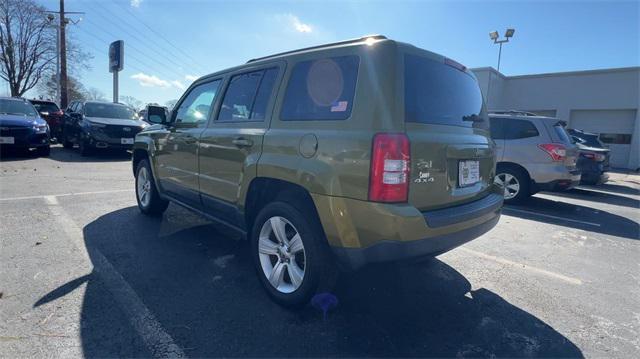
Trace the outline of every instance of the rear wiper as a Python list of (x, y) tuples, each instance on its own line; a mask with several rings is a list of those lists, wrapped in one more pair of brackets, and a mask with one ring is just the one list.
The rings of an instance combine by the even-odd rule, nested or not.
[(463, 121), (476, 122), (483, 122), (484, 120), (484, 118), (477, 115), (477, 114), (473, 114), (471, 115), (463, 116), (462, 119)]

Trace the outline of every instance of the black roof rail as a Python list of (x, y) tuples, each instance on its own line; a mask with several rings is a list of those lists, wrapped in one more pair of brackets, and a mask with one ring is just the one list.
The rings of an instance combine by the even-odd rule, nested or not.
[(364, 41), (369, 38), (377, 40), (383, 40), (388, 38), (386, 36), (377, 34), (378, 35), (370, 35), (352, 39), (331, 43), (325, 44), (304, 48), (283, 52), (263, 57), (251, 59), (246, 63), (254, 62), (284, 55), (298, 52), (310, 50), (323, 48), (333, 46), (342, 45)]

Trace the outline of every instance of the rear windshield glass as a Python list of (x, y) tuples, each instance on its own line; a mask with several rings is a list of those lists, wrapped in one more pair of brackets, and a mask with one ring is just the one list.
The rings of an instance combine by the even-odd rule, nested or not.
[(405, 121), (410, 122), (463, 126), (489, 129), (489, 122), (484, 109), (482, 95), (478, 84), (472, 76), (452, 66), (423, 57), (407, 54), (405, 58), (405, 72), (404, 76), (405, 84)]
[(58, 111), (59, 110), (58, 106), (54, 103), (48, 102), (34, 102), (36, 103), (32, 103), (38, 112), (46, 112), (53, 113)]
[(282, 120), (344, 120), (350, 117), (352, 108), (358, 73), (359, 61), (358, 56), (343, 56), (299, 62), (293, 69), (286, 91), (281, 117)]
[(564, 126), (560, 124), (557, 124), (553, 126), (556, 133), (562, 142), (567, 143), (573, 143), (570, 138), (566, 131)]
[(84, 108), (86, 116), (91, 117), (111, 118), (118, 119), (135, 119), (134, 111), (129, 108), (125, 106), (113, 104), (107, 104), (87, 103)]
[(31, 104), (23, 101), (15, 100), (10, 100), (0, 99), (0, 114), (8, 115), (29, 116), (37, 116), (36, 110), (34, 108)]

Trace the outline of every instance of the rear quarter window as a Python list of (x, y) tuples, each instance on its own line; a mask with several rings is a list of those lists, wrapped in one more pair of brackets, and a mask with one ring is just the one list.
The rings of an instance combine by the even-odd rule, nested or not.
[(284, 121), (307, 120), (344, 120), (350, 117), (352, 109), (359, 67), (359, 56), (341, 56), (300, 62), (295, 65), (292, 71), (287, 87), (280, 117)]

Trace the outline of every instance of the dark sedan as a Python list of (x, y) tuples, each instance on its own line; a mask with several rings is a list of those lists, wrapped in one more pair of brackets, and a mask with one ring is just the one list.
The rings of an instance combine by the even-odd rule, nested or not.
[(31, 103), (25, 99), (0, 97), (0, 147), (4, 149), (12, 149), (23, 150), (36, 149), (37, 154), (43, 156), (48, 156), (50, 153), (50, 132), (49, 127), (45, 121), (40, 117), (37, 111)]
[(71, 103), (65, 113), (61, 141), (65, 148), (70, 148), (77, 144), (80, 149), (81, 155), (85, 156), (98, 149), (132, 149), (135, 135), (149, 124), (137, 119), (135, 112), (127, 106), (115, 103), (99, 102), (78, 102)]
[(609, 177), (607, 173), (610, 169), (609, 164), (610, 150), (603, 145), (598, 138), (598, 135), (580, 130), (572, 129), (568, 129), (567, 131), (578, 148), (579, 152), (579, 156), (577, 162), (577, 167), (582, 172), (581, 183), (586, 184), (595, 185), (605, 183)]

